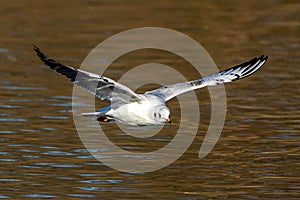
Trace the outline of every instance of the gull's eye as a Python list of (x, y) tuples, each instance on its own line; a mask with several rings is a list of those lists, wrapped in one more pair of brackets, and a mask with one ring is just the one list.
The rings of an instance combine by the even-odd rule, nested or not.
[(155, 112), (154, 115), (155, 119), (157, 115)]

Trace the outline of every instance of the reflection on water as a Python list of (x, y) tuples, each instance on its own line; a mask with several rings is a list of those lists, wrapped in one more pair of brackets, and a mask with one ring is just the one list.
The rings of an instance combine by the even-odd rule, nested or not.
[[(205, 199), (209, 198), (264, 199), (272, 199), (299, 198), (299, 132), (300, 128), (299, 57), (299, 2), (272, 1), (272, 5), (259, 1), (235, 1), (231, 3), (192, 1), (185, 3), (181, 1), (148, 2), (142, 4), (137, 1), (121, 2), (75, 1), (71, 5), (63, 2), (46, 1), (42, 3), (34, 0), (24, 4), (18, 1), (10, 2), (1, 1), (0, 13), (2, 24), (1, 28), (0, 59), (0, 198), (21, 199), (25, 198), (38, 199), (131, 199)], [(106, 38), (121, 31), (142, 26), (158, 26), (176, 29), (191, 36), (205, 46), (218, 65), (225, 66), (235, 64), (261, 54), (266, 54), (270, 56), (268, 63), (255, 76), (227, 86), (228, 110), (224, 129), (220, 139), (211, 153), (203, 159), (198, 159), (198, 152), (210, 120), (210, 102), (207, 90), (198, 91), (201, 114), (201, 121), (196, 139), (184, 155), (168, 167), (151, 173), (125, 173), (114, 170), (97, 161), (89, 152), (105, 153), (106, 149), (85, 149), (74, 126), (71, 94), (72, 84), (62, 77), (45, 68), (32, 52), (31, 45), (35, 43), (60, 60), (77, 67), (91, 49)], [(125, 150), (136, 152), (147, 152), (162, 147), (172, 140), (177, 129), (180, 112), (178, 104), (175, 100), (168, 103), (171, 108), (174, 125), (165, 127), (158, 135), (148, 138), (135, 138), (126, 134), (113, 124), (101, 125), (109, 132), (108, 138)], [(185, 76), (190, 80), (198, 78), (185, 61), (173, 55), (150, 51), (133, 53), (118, 59), (106, 73), (117, 80), (122, 74), (135, 65), (153, 62), (163, 63), (183, 71)], [(94, 106), (78, 102), (73, 107), (85, 106), (92, 110)], [(107, 103), (97, 102), (96, 108), (104, 107)], [(100, 54), (99, 62), (103, 62)]]

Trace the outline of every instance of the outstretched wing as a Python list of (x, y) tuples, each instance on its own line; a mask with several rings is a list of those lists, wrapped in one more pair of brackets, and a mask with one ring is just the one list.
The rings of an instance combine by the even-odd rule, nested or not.
[(269, 57), (263, 55), (258, 58), (253, 58), (252, 60), (228, 69), (215, 74), (209, 75), (197, 80), (193, 81), (185, 82), (172, 85), (159, 88), (145, 93), (146, 94), (150, 94), (158, 96), (162, 98), (166, 101), (170, 100), (176, 96), (186, 92), (201, 88), (208, 86), (212, 86), (235, 81), (249, 76), (257, 71), (261, 68), (268, 58)]
[(88, 72), (65, 65), (58, 62), (51, 58), (40, 50), (38, 47), (34, 46), (34, 50), (43, 62), (47, 65), (52, 69), (68, 78), (77, 85), (82, 88), (101, 99), (101, 100), (120, 101), (128, 102), (129, 101), (138, 101), (142, 98), (136, 94), (131, 90), (125, 86), (116, 82), (109, 78), (92, 73)]

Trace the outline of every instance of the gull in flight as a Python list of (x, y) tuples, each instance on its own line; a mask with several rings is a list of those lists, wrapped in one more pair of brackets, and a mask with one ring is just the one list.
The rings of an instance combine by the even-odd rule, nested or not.
[(154, 90), (146, 92), (143, 94), (137, 94), (127, 87), (109, 78), (103, 76), (88, 72), (69, 66), (62, 64), (51, 58), (38, 48), (39, 47), (34, 46), (34, 50), (42, 61), (53, 70), (67, 77), (70, 81), (94, 95), (102, 100), (109, 100), (112, 104), (95, 112), (80, 114), (83, 116), (96, 116), (99, 122), (117, 121), (129, 125), (135, 125), (142, 126), (163, 124), (166, 122), (171, 123), (170, 116), (170, 111), (166, 104), (166, 102), (180, 94), (208, 86), (213, 86), (238, 80), (249, 76), (259, 70), (263, 65), (267, 61), (268, 57), (263, 55), (259, 57), (254, 58), (249, 61), (220, 72), (206, 76), (197, 80), (174, 84), (168, 86), (164, 86)]

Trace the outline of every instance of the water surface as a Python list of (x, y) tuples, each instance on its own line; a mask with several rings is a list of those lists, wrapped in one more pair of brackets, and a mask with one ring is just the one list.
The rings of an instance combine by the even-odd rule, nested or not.
[[(191, 199), (295, 199), (300, 197), (299, 162), (300, 97), (299, 86), (300, 65), (299, 60), (299, 14), (300, 4), (296, 1), (231, 1), (230, 3), (221, 1), (190, 1), (186, 3), (179, 1), (151, 1), (147, 2), (135, 1), (128, 2), (118, 1), (77, 1), (70, 3), (58, 1), (34, 1), (25, 2), (21, 1), (1, 1), (0, 12), (1, 21), (0, 64), (0, 198), (23, 199)], [(201, 123), (195, 140), (186, 153), (170, 166), (154, 172), (139, 174), (120, 172), (106, 166), (91, 156), (82, 143), (75, 128), (72, 113), (72, 85), (64, 78), (49, 70), (37, 59), (32, 50), (32, 44), (36, 44), (59, 60), (77, 68), (91, 49), (107, 38), (124, 30), (145, 26), (155, 26), (173, 29), (187, 34), (204, 46), (221, 70), (262, 54), (271, 56), (266, 65), (256, 74), (251, 77), (226, 86), (228, 108), (226, 122), (220, 139), (211, 153), (203, 159), (198, 159), (198, 153), (210, 120), (210, 101), (207, 89), (196, 92), (200, 102)], [(166, 64), (182, 71), (189, 80), (200, 78), (186, 61), (174, 55), (164, 52), (152, 50), (141, 50), (125, 55), (112, 64), (105, 74), (117, 80), (125, 72), (136, 65), (154, 62)], [(172, 140), (179, 118), (180, 109), (176, 99), (168, 103), (171, 108), (174, 126), (166, 127), (155, 137), (144, 140), (139, 140), (129, 137), (113, 125), (106, 125), (111, 140), (128, 151), (141, 152), (151, 151), (163, 146)], [(97, 107), (106, 106), (107, 102), (98, 101)], [(140, 90), (151, 89), (145, 87)]]

